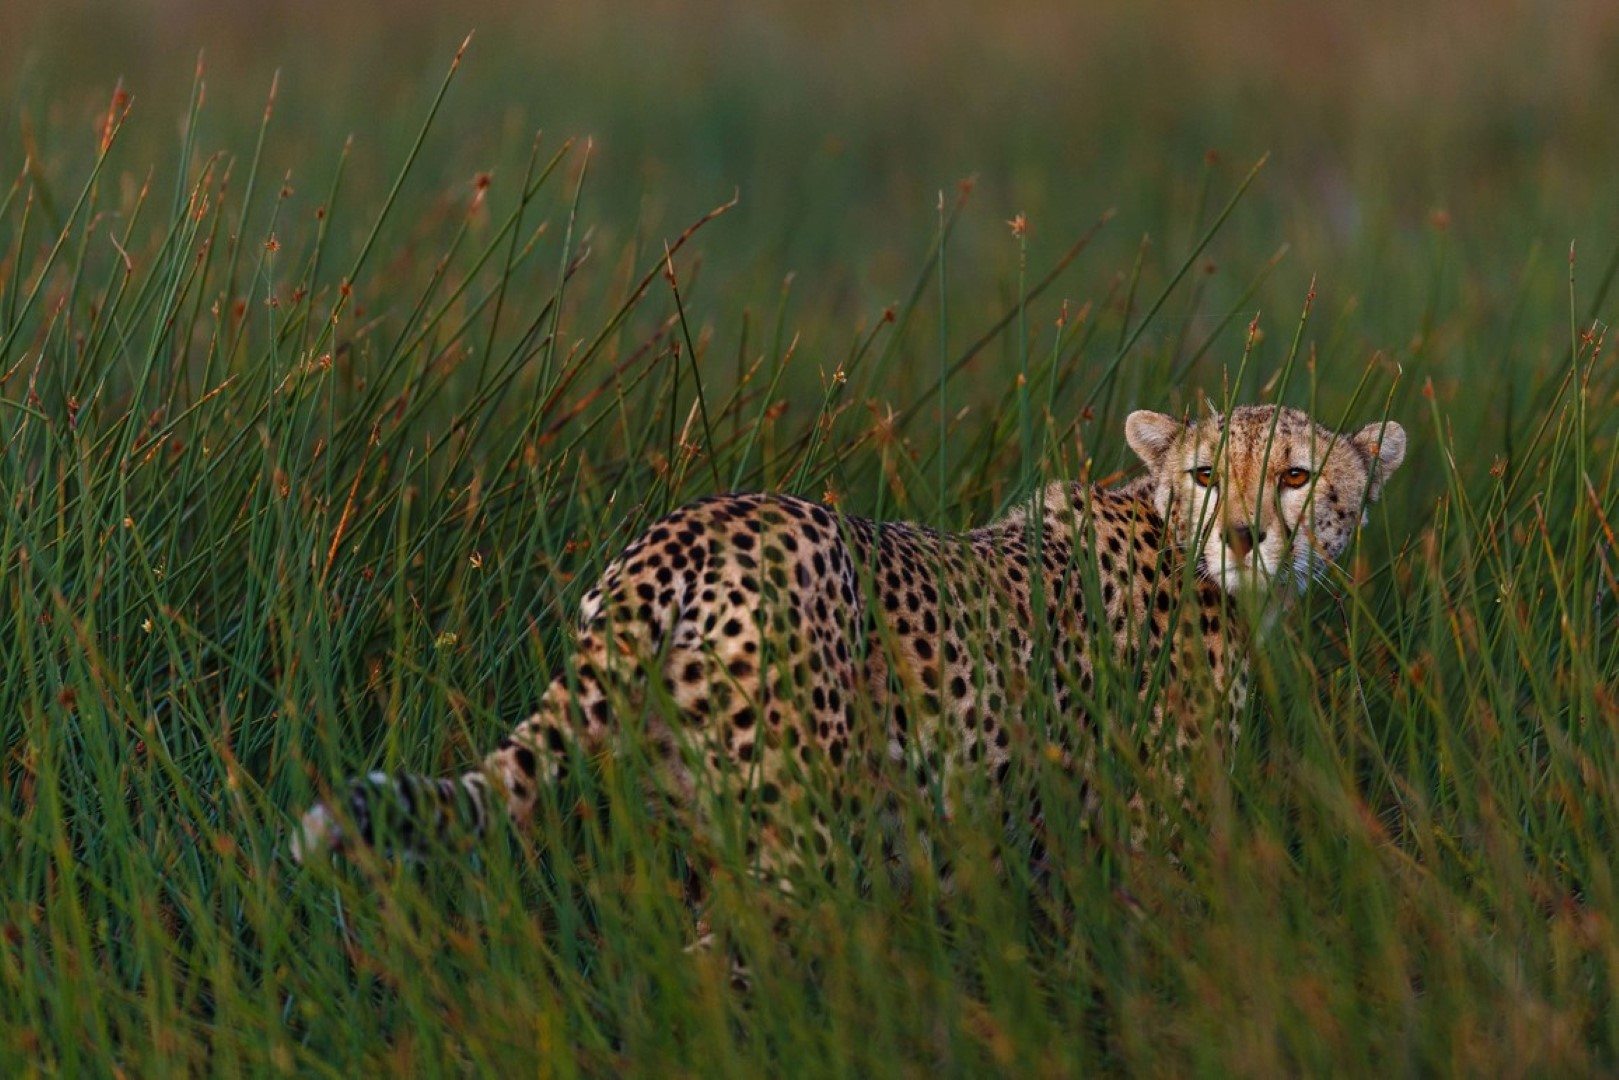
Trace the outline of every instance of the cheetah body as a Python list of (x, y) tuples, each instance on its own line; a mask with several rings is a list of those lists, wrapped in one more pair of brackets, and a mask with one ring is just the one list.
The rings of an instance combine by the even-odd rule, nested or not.
[(345, 821), (322, 803), (305, 815), (296, 844), (300, 854), (372, 838), (377, 797), (388, 792), (417, 839), (461, 826), (481, 833), (499, 804), (520, 823), (577, 752), (609, 752), (633, 732), (656, 758), (665, 789), (711, 822), (746, 805), (758, 855), (781, 870), (824, 856), (836, 813), (857, 810), (884, 755), (925, 789), (947, 793), (965, 768), (999, 783), (1017, 756), (1038, 747), (1086, 769), (1099, 665), (1134, 674), (1141, 688), (1160, 687), (1150, 713), (1183, 750), (1245, 693), (1244, 641), (1233, 598), (1244, 588), (1296, 591), (1343, 549), (1382, 481), (1403, 458), (1405, 433), (1392, 423), (1337, 436), (1295, 410), (1265, 406), (1187, 424), (1155, 413), (1132, 413), (1125, 433), (1149, 471), (1121, 487), (1050, 484), (1027, 506), (988, 526), (956, 535), (909, 523), (877, 523), (787, 495), (733, 494), (707, 498), (676, 510), (628, 546), (584, 597), (574, 656), (531, 715), (476, 770), (456, 779), (372, 776), (349, 785)]

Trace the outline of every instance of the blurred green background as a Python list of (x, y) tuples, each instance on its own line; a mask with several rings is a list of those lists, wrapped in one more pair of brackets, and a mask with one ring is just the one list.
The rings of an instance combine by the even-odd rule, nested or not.
[(1447, 223), (1451, 284), (1507, 300), (1533, 246), (1580, 242), (1592, 279), (1612, 251), (1619, 214), (1611, 105), (1619, 88), (1619, 10), (1607, 2), (1259, 3), (746, 3), (526, 4), (158, 2), (104, 3), (9, 1), (0, 13), (0, 161), (14, 171), (27, 151), (52, 170), (89, 157), (111, 88), (121, 78), (135, 100), (130, 167), (176, 145), (194, 63), (202, 57), (208, 85), (200, 147), (247, 146), (274, 72), (282, 72), (277, 113), (266, 148), (267, 176), (289, 172), (298, 193), (316, 201), (346, 135), (355, 135), (352, 196), (361, 201), (384, 184), (419, 121), (427, 95), (465, 32), (476, 31), (464, 70), (413, 184), (457, 199), (482, 170), (509, 193), (536, 131), (596, 140), (586, 211), (610, 251), (632, 229), (665, 236), (737, 190), (742, 204), (703, 246), (723, 301), (769, 301), (787, 272), (810, 311), (852, 321), (900, 298), (933, 231), (936, 197), (969, 176), (979, 181), (953, 260), (963, 304), (993, 304), (981, 281), (1006, 283), (1016, 260), (1002, 220), (1028, 214), (1031, 266), (1044, 266), (1107, 207), (1120, 213), (1061, 290), (1077, 299), (1105, 292), (1107, 277), (1127, 270), (1144, 235), (1171, 265), (1188, 246), (1206, 152), (1228, 184), (1270, 153), (1259, 187), (1212, 253), (1234, 294), (1284, 242), (1290, 254), (1254, 307), (1293, 312), (1314, 274), (1330, 311), (1358, 297), (1356, 328), (1373, 348), (1404, 349), (1431, 295), (1413, 295), (1410, 267), (1432, 265), (1435, 221)]

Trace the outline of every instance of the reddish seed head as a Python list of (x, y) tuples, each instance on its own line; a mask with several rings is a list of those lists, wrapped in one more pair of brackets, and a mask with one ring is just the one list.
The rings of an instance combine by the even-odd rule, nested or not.
[(119, 124), (127, 111), (130, 98), (121, 81), (115, 88), (99, 134), (99, 149), (104, 154), (110, 146)]

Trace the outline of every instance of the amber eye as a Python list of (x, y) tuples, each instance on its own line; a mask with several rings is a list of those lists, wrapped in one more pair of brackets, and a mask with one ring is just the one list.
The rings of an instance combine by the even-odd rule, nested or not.
[(1283, 472), (1280, 478), (1280, 483), (1283, 487), (1295, 489), (1303, 487), (1310, 481), (1311, 473), (1306, 468), (1294, 467)]
[(1214, 474), (1211, 466), (1202, 466), (1190, 470), (1192, 476), (1195, 482), (1198, 486), (1207, 488), (1213, 486), (1214, 480)]

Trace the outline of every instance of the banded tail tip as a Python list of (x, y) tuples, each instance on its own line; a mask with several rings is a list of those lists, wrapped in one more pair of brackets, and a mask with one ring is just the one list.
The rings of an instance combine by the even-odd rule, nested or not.
[(300, 823), (289, 843), (290, 853), (295, 863), (302, 865), (312, 858), (342, 849), (344, 837), (341, 827), (324, 805), (318, 803), (302, 816)]

